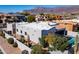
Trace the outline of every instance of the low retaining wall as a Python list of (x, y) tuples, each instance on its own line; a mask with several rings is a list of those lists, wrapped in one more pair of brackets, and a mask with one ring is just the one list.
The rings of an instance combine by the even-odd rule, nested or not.
[(6, 39), (11, 38), (13, 38), (16, 43), (17, 41), (18, 46), (22, 51), (25, 50), (27, 50), (30, 54), (32, 49), (28, 47), (22, 43), (12, 36), (4, 32), (5, 34)]

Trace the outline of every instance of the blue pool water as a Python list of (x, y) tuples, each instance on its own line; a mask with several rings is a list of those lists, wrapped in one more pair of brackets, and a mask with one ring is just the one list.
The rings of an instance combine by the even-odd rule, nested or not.
[(70, 45), (74, 45), (75, 41), (75, 38), (74, 37), (70, 37), (68, 42), (69, 42)]

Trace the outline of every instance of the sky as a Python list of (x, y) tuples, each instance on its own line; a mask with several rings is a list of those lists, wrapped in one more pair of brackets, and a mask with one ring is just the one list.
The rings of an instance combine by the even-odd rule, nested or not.
[(45, 7), (49, 8), (60, 7), (57, 5), (0, 5), (0, 12), (6, 13), (13, 12), (19, 12), (20, 11), (32, 9), (38, 7)]

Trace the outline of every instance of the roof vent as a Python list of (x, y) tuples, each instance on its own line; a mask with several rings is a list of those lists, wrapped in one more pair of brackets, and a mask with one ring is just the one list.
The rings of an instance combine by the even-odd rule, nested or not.
[(53, 26), (57, 25), (57, 23), (53, 22), (49, 22), (48, 25)]

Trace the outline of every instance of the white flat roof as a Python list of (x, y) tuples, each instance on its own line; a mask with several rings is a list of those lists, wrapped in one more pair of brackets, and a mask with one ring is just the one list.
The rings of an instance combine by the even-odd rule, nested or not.
[(71, 20), (62, 20), (65, 22), (71, 21), (74, 22), (79, 23), (79, 20), (78, 19), (75, 19)]
[(43, 30), (45, 30), (43, 29), (48, 30), (52, 28), (56, 26), (51, 26), (47, 24), (50, 22), (34, 22), (30, 23), (20, 22), (22, 23), (17, 23), (17, 25), (21, 27), (26, 28), (26, 27), (36, 29)]

